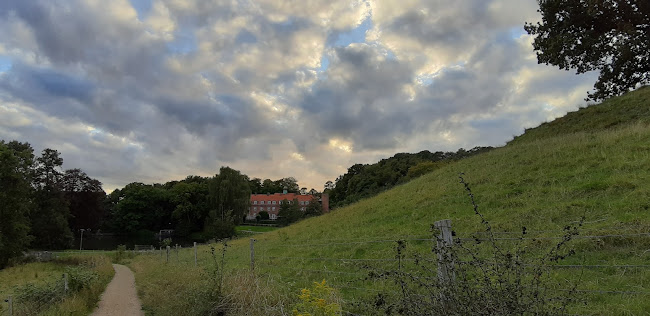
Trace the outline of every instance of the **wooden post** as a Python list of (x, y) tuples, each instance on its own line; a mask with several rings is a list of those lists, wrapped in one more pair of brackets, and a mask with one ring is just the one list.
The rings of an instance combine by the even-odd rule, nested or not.
[(166, 261), (168, 264), (169, 260), (170, 246), (166, 246)]
[(176, 249), (177, 261), (179, 261), (179, 246), (180, 245), (176, 244), (175, 249)]
[(196, 267), (197, 265), (197, 244), (198, 243), (194, 242), (194, 261)]
[(8, 298), (4, 301), (8, 303), (8, 314), (9, 316), (13, 316), (13, 300), (12, 296), (8, 296)]
[(250, 261), (251, 271), (254, 271), (255, 264), (254, 263), (254, 245), (255, 239), (251, 238), (250, 241)]
[(448, 219), (442, 220), (434, 222), (434, 227), (440, 231), (436, 241), (437, 250), (436, 251), (438, 258), (438, 276), (441, 283), (454, 282), (455, 278), (454, 268), (453, 267), (454, 263), (451, 254), (451, 248), (453, 244), (453, 239), (451, 227), (451, 220)]
[(66, 273), (63, 274), (64, 284), (64, 293), (67, 293), (69, 290), (68, 278), (68, 274)]

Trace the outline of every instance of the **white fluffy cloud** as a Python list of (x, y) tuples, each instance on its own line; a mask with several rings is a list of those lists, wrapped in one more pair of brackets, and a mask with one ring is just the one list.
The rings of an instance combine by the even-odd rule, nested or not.
[(372, 162), (400, 151), (447, 150), (501, 144), (527, 128), (578, 107), (594, 79), (594, 74), (578, 76), (536, 63), (529, 36), (523, 32), (523, 22), (539, 20), (534, 0), (482, 0), (460, 1), (422, 0), (382, 1), (377, 0), (239, 1), (190, 1), (170, 0), (136, 1), (60, 0), (8, 1), (0, 3), (0, 62), (10, 60), (10, 66), (0, 67), (0, 139), (28, 141), (38, 150), (49, 147), (62, 151), (66, 168), (79, 167), (103, 182), (108, 190), (133, 182), (164, 182), (191, 174), (211, 175), (226, 164), (254, 177), (271, 178), (295, 176), (302, 185), (320, 190), (325, 181), (334, 179), (352, 164)]

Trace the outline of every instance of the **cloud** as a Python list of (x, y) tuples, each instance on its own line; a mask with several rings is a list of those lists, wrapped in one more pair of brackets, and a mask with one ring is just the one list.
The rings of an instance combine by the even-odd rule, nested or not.
[(48, 146), (62, 151), (66, 168), (78, 167), (105, 183), (109, 190), (133, 181), (162, 182), (192, 174), (212, 175), (223, 165), (235, 167), (252, 176), (265, 178), (296, 177), (303, 186), (321, 189), (325, 181), (334, 179), (354, 163), (369, 163), (397, 152), (427, 150), (450, 150), (500, 144), (527, 128), (577, 108), (597, 74), (579, 76), (537, 64), (529, 36), (522, 32), (523, 22), (539, 20), (535, 0), (476, 0), (456, 2), (430, 0), (378, 1), (374, 0), (240, 1), (192, 1), (166, 0), (140, 1), (59, 0), (11, 1), (0, 2), (0, 59), (5, 60), (0, 77), (0, 137), (31, 142), (38, 151)]

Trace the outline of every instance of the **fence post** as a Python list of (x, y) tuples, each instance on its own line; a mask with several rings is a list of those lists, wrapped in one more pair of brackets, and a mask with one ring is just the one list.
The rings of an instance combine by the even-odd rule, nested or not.
[(251, 238), (250, 241), (250, 261), (251, 271), (254, 271), (255, 264), (254, 263), (255, 256), (254, 253), (254, 245), (255, 239)]
[(8, 303), (8, 314), (9, 316), (13, 316), (13, 299), (11, 295), (4, 301)]
[(168, 264), (169, 260), (170, 246), (166, 246), (166, 261)]
[(194, 263), (196, 267), (197, 265), (197, 243), (195, 242), (193, 243), (194, 247)]
[(64, 292), (66, 295), (69, 290), (68, 277), (68, 273), (64, 273), (63, 275), (64, 283)]
[(450, 251), (453, 244), (453, 239), (451, 227), (451, 220), (446, 219), (434, 222), (434, 226), (439, 232), (436, 242), (438, 261), (438, 277), (441, 283), (455, 282), (455, 275), (453, 266), (454, 264)]

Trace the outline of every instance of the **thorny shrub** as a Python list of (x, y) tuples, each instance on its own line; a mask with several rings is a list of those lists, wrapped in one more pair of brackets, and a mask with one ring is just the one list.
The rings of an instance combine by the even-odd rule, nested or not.
[[(471, 201), (474, 213), (480, 218), (484, 231), (480, 234), (476, 234), (468, 241), (456, 237), (451, 246), (445, 246), (446, 242), (441, 239), (439, 230), (432, 226), (432, 233), (438, 244), (432, 251), (437, 259), (431, 259), (421, 254), (417, 254), (412, 258), (406, 258), (406, 241), (398, 241), (395, 249), (399, 267), (395, 270), (379, 271), (370, 271), (368, 279), (394, 281), (396, 291), (377, 294), (372, 301), (363, 303), (361, 307), (373, 314), (398, 315), (559, 315), (566, 314), (568, 305), (576, 300), (576, 288), (579, 280), (572, 284), (567, 281), (561, 282), (551, 278), (550, 267), (575, 252), (568, 246), (582, 224), (584, 217), (575, 225), (566, 226), (562, 237), (557, 243), (551, 244), (547, 250), (537, 250), (544, 245), (542, 241), (534, 238), (526, 238), (527, 228), (523, 227), (513, 246), (499, 244), (490, 224), (479, 209), (469, 185), (460, 173), (459, 179)], [(528, 247), (528, 239), (533, 241), (534, 247)]]

